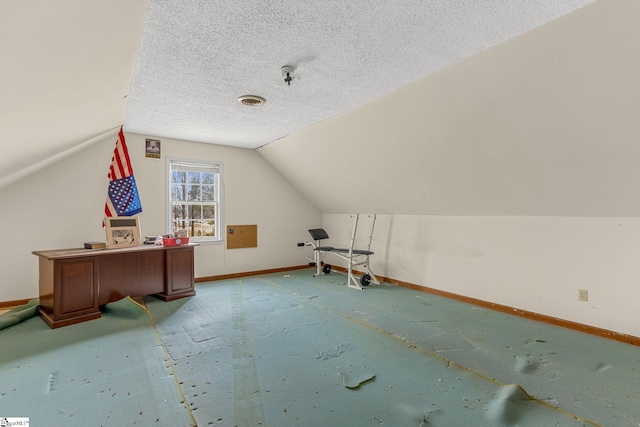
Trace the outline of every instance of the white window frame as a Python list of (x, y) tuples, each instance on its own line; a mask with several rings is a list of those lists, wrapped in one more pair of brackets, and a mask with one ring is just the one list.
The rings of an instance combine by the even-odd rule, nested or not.
[(213, 243), (224, 243), (223, 224), (223, 213), (224, 209), (223, 194), (223, 164), (219, 161), (197, 160), (180, 158), (166, 157), (166, 232), (169, 233), (173, 232), (172, 225), (173, 221), (172, 176), (172, 172), (174, 169), (174, 165), (188, 168), (190, 166), (205, 168), (217, 169), (217, 178), (214, 182), (215, 216), (214, 220), (215, 228), (215, 236), (195, 236), (190, 238), (190, 242), (204, 244)]

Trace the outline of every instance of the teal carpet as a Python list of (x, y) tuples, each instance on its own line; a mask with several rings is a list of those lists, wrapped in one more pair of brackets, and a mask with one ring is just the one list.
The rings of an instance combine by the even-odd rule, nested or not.
[(200, 284), (194, 297), (168, 302), (145, 297), (148, 312), (129, 299), (107, 305), (103, 318), (51, 331), (37, 316), (0, 331), (0, 416), (30, 417), (31, 425), (64, 426), (132, 425), (183, 426), (396, 426), (435, 427), (468, 426), (640, 426), (640, 348), (389, 285), (371, 285), (362, 292), (345, 287), (346, 277), (337, 273), (314, 279), (311, 269), (291, 272)]
[(31, 426), (176, 426), (189, 426), (191, 422), (190, 414), (182, 401), (181, 392), (176, 382), (150, 318), (143, 308), (129, 298), (107, 305), (102, 318), (58, 329), (51, 329), (38, 317), (29, 318), (13, 326), (0, 331), (0, 417), (28, 417)]
[(242, 426), (524, 426), (639, 426), (639, 348), (393, 286), (371, 286), (363, 291), (345, 288), (346, 277), (336, 273), (315, 279), (308, 270), (198, 285), (196, 298), (166, 304), (149, 298), (148, 303), (178, 376), (183, 382), (197, 425)]

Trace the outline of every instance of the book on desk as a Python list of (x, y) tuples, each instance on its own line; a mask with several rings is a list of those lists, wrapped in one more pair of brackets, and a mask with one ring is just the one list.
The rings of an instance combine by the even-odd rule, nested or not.
[(87, 249), (106, 249), (106, 243), (102, 242), (85, 242), (84, 244), (84, 248)]

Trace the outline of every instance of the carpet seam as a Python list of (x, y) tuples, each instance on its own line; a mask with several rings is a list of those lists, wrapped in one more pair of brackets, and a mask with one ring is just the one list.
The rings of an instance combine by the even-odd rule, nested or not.
[(165, 360), (169, 366), (170, 370), (183, 401), (183, 405), (184, 405), (188, 413), (191, 420), (191, 427), (198, 427), (194, 417), (183, 389), (180, 383), (172, 362), (170, 357), (166, 350), (160, 334), (157, 328), (155, 320), (152, 315), (150, 311), (143, 305), (139, 303), (130, 297), (127, 298), (131, 301), (140, 307), (148, 316), (151, 322), (151, 326), (155, 332), (156, 336), (164, 355)]
[[(472, 369), (466, 367), (460, 364), (419, 346), (377, 327), (369, 324), (334, 308), (321, 303), (315, 299), (309, 298), (289, 288), (279, 285), (271, 280), (262, 278), (266, 282), (273, 286), (287, 291), (295, 296), (317, 304), (328, 310), (330, 310), (354, 322), (373, 330), (402, 343), (447, 363), (449, 365), (454, 366), (501, 387), (506, 386), (510, 384), (503, 384), (498, 381)], [(513, 384), (518, 388), (532, 401), (537, 403), (562, 414), (582, 422), (587, 423), (595, 427), (603, 427), (592, 421), (538, 399), (532, 396), (519, 384)]]

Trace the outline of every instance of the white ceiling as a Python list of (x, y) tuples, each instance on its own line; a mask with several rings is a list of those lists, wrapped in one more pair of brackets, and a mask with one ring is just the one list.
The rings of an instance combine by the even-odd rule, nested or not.
[[(215, 0), (0, 0), (0, 80), (3, 90), (0, 100), (0, 131), (3, 153), (0, 157), (0, 187), (82, 148), (124, 124), (125, 131), (148, 135), (255, 148), (342, 113), (592, 2), (588, 0), (360, 0), (338, 1), (271, 0), (247, 1)], [(239, 105), (237, 97), (248, 94), (262, 95), (268, 101), (262, 108)], [(300, 78), (287, 87), (281, 79), (281, 66), (294, 65)]]
[(99, 136), (122, 125), (126, 109), (126, 100), (148, 3), (147, 0), (17, 0), (0, 0), (0, 143), (3, 150), (0, 159), (0, 188), (73, 152), (93, 141)]
[[(592, 2), (588, 0), (360, 0), (338, 1), (263, 0), (257, 1), (203, 0), (150, 0), (128, 99), (124, 126), (126, 131), (144, 134), (250, 148), (258, 147), (358, 106)], [(237, 102), (237, 97), (250, 94), (265, 97), (268, 103), (260, 107), (248, 107)], [(281, 69), (284, 65), (295, 66), (297, 79), (287, 86), (282, 79)]]

